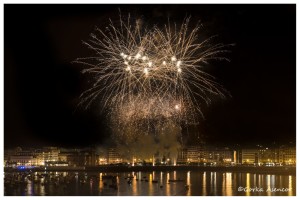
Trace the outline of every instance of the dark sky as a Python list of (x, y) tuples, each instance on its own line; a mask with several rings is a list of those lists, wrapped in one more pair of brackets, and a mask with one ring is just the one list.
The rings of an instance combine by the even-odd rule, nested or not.
[(199, 131), (204, 137), (208, 143), (238, 144), (262, 144), (295, 142), (296, 134), (296, 5), (125, 5), (4, 5), (4, 141), (5, 147), (54, 145), (65, 146), (83, 146), (93, 144), (105, 144), (108, 140), (110, 133), (105, 121), (105, 116), (99, 112), (99, 108), (95, 106), (87, 111), (75, 111), (80, 93), (88, 88), (88, 77), (80, 73), (81, 66), (70, 63), (77, 58), (88, 56), (90, 52), (80, 41), (88, 39), (90, 33), (94, 31), (95, 26), (102, 28), (107, 24), (109, 17), (114, 18), (118, 17), (118, 7), (124, 13), (130, 13), (138, 16), (143, 15), (145, 22), (151, 24), (161, 24), (167, 22), (167, 18), (180, 22), (187, 15), (192, 15), (192, 24), (200, 19), (203, 25), (203, 37), (218, 35), (217, 40), (228, 44), (235, 42), (235, 46), (229, 49), (233, 52), (228, 55), (232, 62), (213, 62), (208, 72), (217, 77), (219, 82), (232, 94), (225, 100), (218, 100), (209, 106), (203, 108), (205, 119), (200, 120)]

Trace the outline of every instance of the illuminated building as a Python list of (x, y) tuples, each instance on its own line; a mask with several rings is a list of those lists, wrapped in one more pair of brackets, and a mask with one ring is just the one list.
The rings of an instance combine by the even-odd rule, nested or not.
[(109, 148), (108, 151), (108, 163), (111, 164), (117, 163), (121, 163), (123, 160), (121, 157), (119, 153), (118, 153), (116, 148)]
[(183, 148), (179, 149), (178, 154), (177, 160), (177, 164), (194, 163), (198, 163), (202, 161), (203, 161), (204, 155), (204, 147), (199, 145), (194, 145), (196, 146), (187, 146)]
[(237, 159), (237, 151), (233, 151), (233, 163), (236, 164), (238, 160)]
[(76, 149), (61, 149), (61, 151), (59, 155), (60, 161), (62, 161), (68, 163), (69, 166), (94, 166), (99, 164), (99, 161), (98, 156), (95, 151), (95, 148), (89, 147), (90, 148)]
[(179, 150), (177, 162), (180, 164), (187, 163), (206, 163), (225, 164), (232, 164), (233, 161), (234, 163), (234, 152), (228, 148), (224, 148), (208, 147), (203, 145), (200, 145), (196, 146), (188, 146)]
[(259, 153), (258, 149), (242, 149), (240, 153), (241, 153), (240, 156), (241, 154), (240, 160), (241, 158), (241, 164), (253, 164), (258, 163), (258, 157)]
[(34, 149), (22, 149), (21, 147), (17, 147), (17, 148), (9, 150), (6, 151), (6, 156), (5, 154), (6, 160), (6, 166), (36, 166), (38, 165), (38, 161), (36, 157), (36, 153)]
[(65, 152), (60, 152), (58, 156), (58, 161), (66, 162), (68, 161), (67, 157), (68, 159), (68, 154), (64, 153)]
[(89, 147), (91, 148), (86, 148), (82, 150), (80, 155), (83, 157), (84, 161), (84, 166), (94, 166), (99, 164), (98, 154), (97, 156), (95, 149), (96, 148)]
[(232, 164), (233, 161), (234, 163), (234, 152), (228, 148), (222, 148), (210, 147), (206, 147), (204, 154), (204, 162), (206, 162), (215, 163), (220, 165), (225, 164)]
[[(165, 156), (164, 155), (163, 160), (155, 155), (146, 159), (141, 159), (138, 157), (133, 157), (129, 160), (125, 160), (118, 152), (116, 148), (111, 148), (100, 151), (102, 152), (97, 151), (100, 155), (96, 154), (96, 148), (91, 147), (79, 149), (69, 149), (54, 147), (46, 147), (39, 149), (28, 148), (24, 149), (18, 147), (13, 149), (5, 149), (4, 154), (4, 164), (6, 167), (27, 166), (90, 166), (121, 163), (125, 161), (134, 163), (137, 165), (141, 164), (154, 165), (154, 163), (165, 164), (171, 164), (172, 158)], [(248, 148), (234, 151), (228, 148), (219, 148), (206, 146), (202, 145), (198, 145), (188, 146), (178, 149), (177, 161), (173, 165), (183, 165), (187, 164), (196, 165), (220, 165), (247, 164), (263, 166), (296, 165), (296, 147), (282, 146), (279, 148), (268, 148), (260, 146), (256, 148)]]
[(108, 164), (108, 149), (99, 147), (97, 148), (98, 158), (98, 163), (99, 165), (103, 165)]
[(264, 148), (257, 150), (259, 151), (258, 158), (258, 164), (261, 165), (268, 165), (272, 164), (279, 163), (279, 149), (271, 148)]
[(296, 148), (294, 147), (281, 146), (279, 149), (279, 162), (285, 165), (296, 165)]
[(185, 148), (181, 148), (180, 150), (179, 148), (177, 160), (177, 164), (183, 164), (187, 163), (187, 149)]
[(98, 160), (99, 164), (100, 165), (104, 165), (108, 163), (107, 160), (107, 158), (105, 157), (99, 157), (99, 162)]
[(10, 158), (10, 160), (12, 163), (16, 163), (17, 166), (34, 166), (38, 165), (35, 163), (37, 163), (36, 158), (32, 157), (34, 156), (24, 155), (12, 155)]
[(56, 147), (44, 147), (43, 150), (42, 155), (43, 153), (44, 161), (58, 161), (58, 156), (60, 152), (60, 150)]
[(58, 161), (58, 156), (60, 152), (59, 148), (57, 147), (44, 147), (44, 148), (36, 150), (35, 152), (37, 160), (37, 165), (45, 165), (47, 161), (48, 162), (53, 162)]
[(203, 146), (188, 146), (187, 149), (187, 156), (188, 162), (194, 163), (193, 162), (197, 163), (200, 162), (201, 158), (202, 160), (204, 156), (204, 151)]

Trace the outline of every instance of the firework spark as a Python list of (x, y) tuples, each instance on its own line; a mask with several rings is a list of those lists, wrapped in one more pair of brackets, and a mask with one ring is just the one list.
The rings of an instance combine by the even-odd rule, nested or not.
[(157, 25), (150, 29), (142, 27), (141, 20), (132, 20), (129, 15), (127, 19), (123, 20), (120, 14), (120, 19), (116, 26), (110, 19), (110, 24), (105, 30), (97, 29), (95, 34), (91, 34), (91, 39), (83, 43), (96, 53), (94, 57), (80, 58), (74, 61), (88, 66), (82, 72), (92, 74), (94, 78), (94, 82), (93, 86), (81, 95), (81, 104), (88, 108), (95, 99), (99, 99), (104, 108), (108, 108), (114, 126), (120, 127), (129, 126), (138, 128), (146, 122), (149, 124), (172, 120), (171, 121), (177, 124), (183, 122), (195, 123), (195, 116), (202, 114), (200, 106), (201, 102), (210, 103), (210, 96), (215, 95), (225, 98), (224, 91), (221, 85), (214, 81), (214, 77), (204, 72), (202, 66), (206, 64), (213, 59), (228, 60), (221, 55), (228, 50), (224, 50), (225, 44), (211, 44), (212, 37), (200, 42), (198, 38), (200, 27), (198, 23), (195, 28), (189, 29), (189, 18), (186, 18), (178, 28), (176, 24), (172, 25), (169, 23), (160, 28)]

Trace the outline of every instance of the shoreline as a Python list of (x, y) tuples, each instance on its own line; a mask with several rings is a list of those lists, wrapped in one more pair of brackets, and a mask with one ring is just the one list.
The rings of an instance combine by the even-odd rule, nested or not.
[(285, 166), (277, 167), (266, 167), (244, 166), (109, 166), (103, 165), (101, 166), (96, 166), (74, 167), (57, 167), (53, 166), (49, 167), (40, 167), (29, 169), (24, 169), (20, 170), (15, 168), (9, 168), (5, 167), (3, 172), (38, 172), (67, 171), (71, 171), (98, 172), (115, 172), (142, 171), (182, 171), (192, 171), (215, 172), (231, 172), (246, 173), (265, 174), (288, 175), (292, 175), (296, 176), (296, 167)]

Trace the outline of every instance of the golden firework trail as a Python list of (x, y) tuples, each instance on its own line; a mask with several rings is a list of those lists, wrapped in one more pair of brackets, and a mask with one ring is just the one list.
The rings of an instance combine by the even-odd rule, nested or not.
[(225, 97), (223, 87), (216, 82), (214, 77), (203, 71), (203, 66), (207, 64), (210, 60), (227, 60), (223, 53), (228, 52), (223, 44), (212, 44), (213, 36), (201, 42), (199, 38), (200, 26), (199, 22), (194, 28), (190, 28), (189, 24), (190, 18), (184, 19), (181, 25), (168, 23), (161, 28), (157, 26), (148, 29), (143, 26), (142, 19), (133, 20), (130, 15), (124, 20), (120, 14), (120, 20), (115, 24), (111, 19), (108, 26), (103, 30), (97, 28), (95, 33), (91, 35), (90, 40), (83, 43), (95, 52), (93, 57), (79, 58), (74, 62), (83, 64), (86, 66), (82, 73), (91, 74), (94, 82), (91, 88), (82, 93), (80, 104), (89, 107), (93, 101), (100, 102), (110, 113), (111, 120), (116, 127), (131, 126), (138, 127), (145, 124), (140, 121), (149, 123), (161, 123), (166, 120), (171, 120), (177, 124), (182, 122), (191, 123), (196, 123), (196, 115), (202, 115), (201, 108), (201, 103), (209, 104), (212, 96), (216, 96)]

